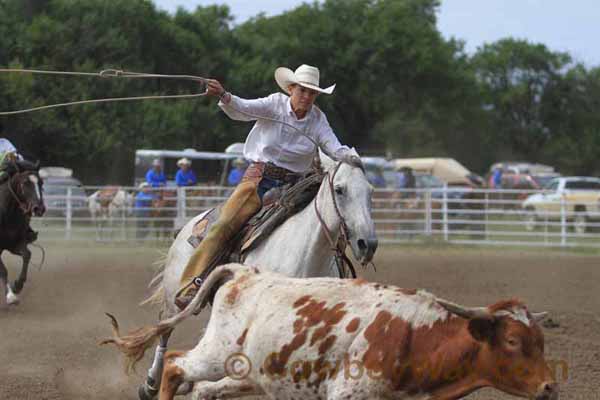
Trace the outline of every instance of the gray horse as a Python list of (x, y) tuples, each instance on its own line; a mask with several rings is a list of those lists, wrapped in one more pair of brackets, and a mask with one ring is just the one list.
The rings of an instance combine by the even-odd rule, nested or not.
[(0, 186), (0, 256), (5, 249), (22, 257), (23, 263), (19, 276), (13, 283), (9, 283), (8, 274), (6, 267), (0, 257), (0, 284), (6, 288), (6, 302), (10, 305), (18, 304), (20, 300), (18, 296), (22, 289), (27, 278), (28, 267), (31, 257), (31, 253), (27, 246), (37, 239), (37, 233), (30, 228), (30, 222), (32, 215), (41, 216), (45, 213), (42, 191), (43, 182), (39, 175), (37, 170), (16, 173), (6, 182)]

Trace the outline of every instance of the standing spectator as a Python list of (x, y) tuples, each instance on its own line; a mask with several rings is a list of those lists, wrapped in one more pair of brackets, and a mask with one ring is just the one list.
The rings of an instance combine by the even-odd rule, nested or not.
[(399, 188), (403, 190), (406, 189), (408, 190), (402, 192), (402, 197), (412, 197), (415, 193), (411, 191), (416, 188), (416, 179), (413, 173), (412, 168), (408, 167), (402, 167), (399, 172), (398, 182)]
[(135, 197), (135, 202), (134, 206), (135, 212), (137, 229), (136, 230), (136, 238), (141, 239), (148, 235), (147, 227), (150, 225), (148, 219), (151, 214), (152, 203), (156, 196), (152, 193), (150, 183), (144, 182), (139, 185), (139, 190)]
[(197, 179), (195, 174), (191, 168), (191, 161), (185, 157), (177, 161), (177, 165), (180, 169), (176, 173), (175, 179), (177, 186), (192, 186), (197, 184)]
[(405, 186), (406, 189), (415, 189), (416, 187), (416, 179), (413, 172), (413, 168), (407, 167), (405, 169), (405, 175), (406, 179)]
[(240, 158), (236, 158), (233, 162), (234, 168), (229, 173), (227, 181), (229, 186), (236, 186), (241, 180), (245, 172), (247, 165), (244, 159)]
[(146, 182), (152, 187), (157, 187), (166, 186), (166, 178), (162, 170), (162, 167), (159, 159), (154, 159), (152, 163), (152, 168), (147, 171), (146, 176)]
[(503, 173), (502, 168), (498, 167), (496, 168), (495, 168), (493, 172), (491, 181), (492, 181), (493, 188), (498, 189), (502, 188), (502, 177)]
[(406, 186), (406, 175), (402, 169), (396, 172), (397, 186), (400, 189), (404, 189)]

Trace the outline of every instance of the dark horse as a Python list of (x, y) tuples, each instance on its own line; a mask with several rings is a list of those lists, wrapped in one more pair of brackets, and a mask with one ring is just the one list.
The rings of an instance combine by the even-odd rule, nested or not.
[(41, 216), (45, 213), (42, 191), (43, 182), (36, 170), (15, 173), (9, 180), (0, 186), (0, 256), (5, 249), (22, 257), (23, 262), (19, 277), (10, 285), (7, 270), (0, 257), (0, 284), (6, 288), (6, 304), (17, 304), (19, 300), (18, 295), (22, 289), (27, 278), (28, 267), (31, 257), (31, 253), (27, 246), (37, 239), (37, 234), (30, 227), (30, 220), (32, 215)]

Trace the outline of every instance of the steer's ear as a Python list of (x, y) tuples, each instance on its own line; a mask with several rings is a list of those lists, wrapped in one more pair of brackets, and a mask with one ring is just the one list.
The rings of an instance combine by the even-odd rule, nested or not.
[(488, 317), (484, 318), (474, 318), (469, 320), (468, 326), (468, 330), (472, 337), (478, 341), (483, 342), (483, 341), (492, 342), (495, 335), (496, 325), (496, 320), (492, 317)]

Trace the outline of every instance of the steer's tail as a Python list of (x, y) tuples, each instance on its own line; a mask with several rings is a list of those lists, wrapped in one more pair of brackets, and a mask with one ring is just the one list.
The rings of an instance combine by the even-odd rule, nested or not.
[(98, 344), (102, 345), (111, 343), (116, 345), (117, 347), (127, 358), (126, 367), (127, 372), (132, 371), (138, 361), (142, 359), (147, 348), (151, 346), (158, 337), (173, 330), (175, 326), (193, 314), (196, 309), (200, 307), (215, 286), (224, 282), (232, 278), (236, 271), (243, 267), (242, 266), (229, 264), (217, 268), (210, 274), (195, 296), (185, 309), (171, 317), (161, 321), (156, 325), (139, 328), (122, 337), (119, 332), (119, 326), (115, 317), (107, 313), (111, 321), (113, 332), (113, 337), (103, 340)]

